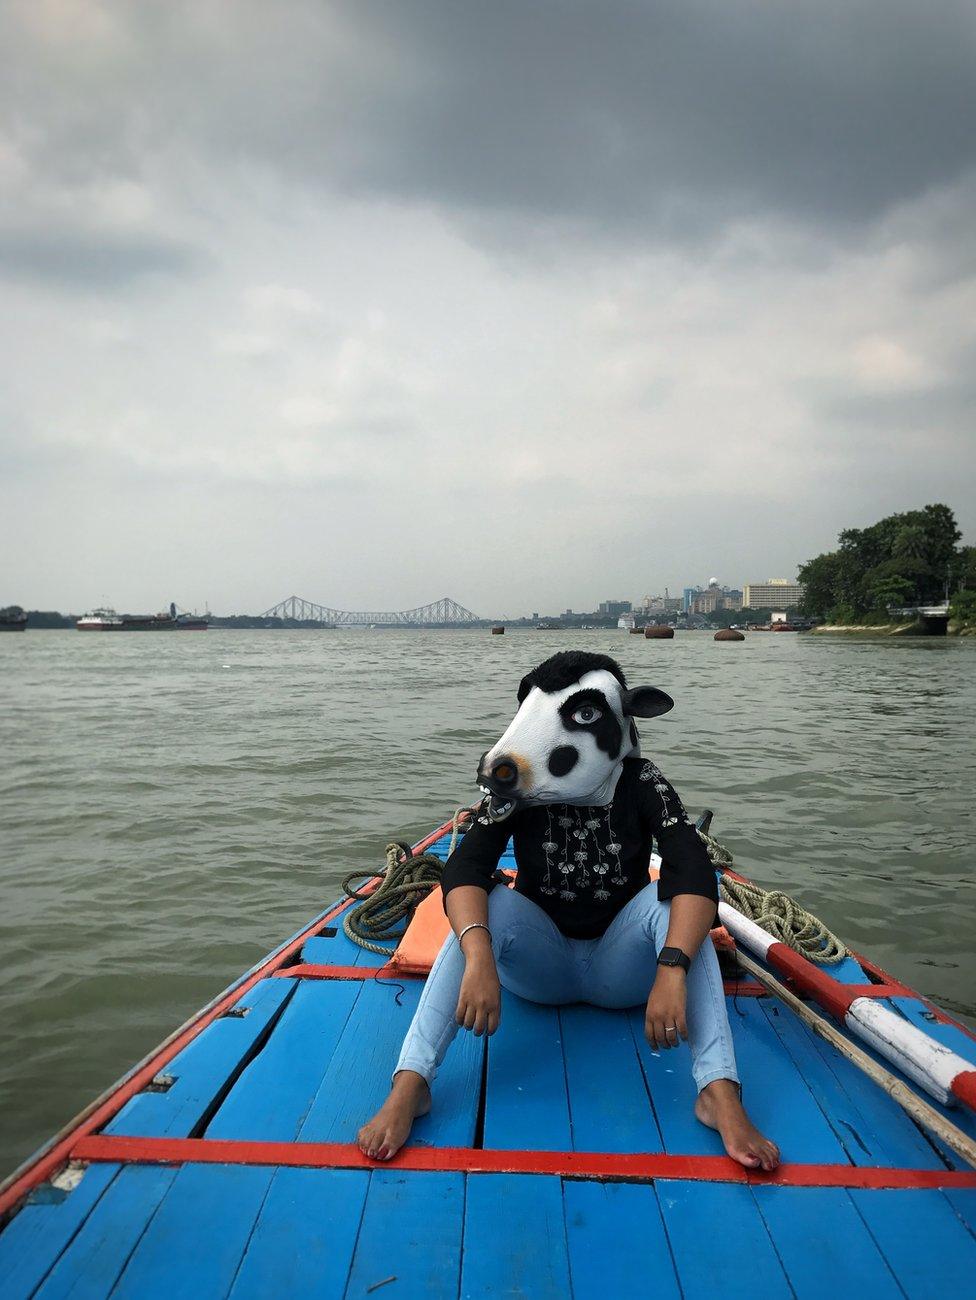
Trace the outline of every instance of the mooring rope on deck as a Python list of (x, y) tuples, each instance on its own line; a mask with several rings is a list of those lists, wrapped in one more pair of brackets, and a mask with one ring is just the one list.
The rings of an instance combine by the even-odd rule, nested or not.
[[(444, 864), (441, 858), (431, 853), (413, 854), (409, 845), (392, 841), (386, 847), (386, 865), (379, 885), (367, 892), (367, 887), (354, 888), (352, 882), (363, 879), (363, 872), (352, 872), (343, 879), (342, 887), (348, 897), (359, 901), (359, 906), (348, 910), (343, 918), (343, 930), (347, 937), (361, 947), (384, 956), (391, 956), (397, 947), (385, 947), (376, 940), (399, 940), (408, 921), (419, 903), (440, 882)], [(461, 818), (470, 809), (460, 808), (455, 811), (451, 826), (452, 832), (448, 855), (453, 852), (459, 834)]]
[(720, 889), (723, 900), (785, 945), (815, 963), (826, 965), (838, 964), (847, 956), (846, 946), (819, 918), (804, 908), (790, 895), (780, 890), (765, 890), (760, 886), (728, 875), (727, 871), (733, 864), (733, 855), (699, 825), (698, 832), (705, 844), (713, 865), (721, 872)]

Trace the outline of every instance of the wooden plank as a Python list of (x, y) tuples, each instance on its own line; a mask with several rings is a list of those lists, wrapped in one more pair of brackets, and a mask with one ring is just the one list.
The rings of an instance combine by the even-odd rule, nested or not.
[(626, 1012), (605, 1010), (582, 1005), (559, 1008), (559, 1016), (570, 1110), (573, 1149), (590, 1151), (661, 1152), (663, 1145), (645, 1083)]
[(566, 1180), (562, 1187), (573, 1300), (606, 1300), (610, 1297), (654, 1296), (654, 1300), (679, 1300), (681, 1295), (654, 1187), (646, 1184)]
[(343, 1300), (370, 1178), (369, 1172), (295, 1169), (277, 1170), (249, 1241), (230, 1294), (231, 1300), (266, 1300), (271, 1296), (292, 1296), (310, 1300)]
[[(388, 1093), (393, 1070), (422, 989), (418, 981), (364, 982), (300, 1132), (301, 1141), (352, 1142), (359, 1128), (379, 1108)], [(453, 1043), (433, 1087), (433, 1112), (416, 1123), (411, 1144), (448, 1145), (471, 1143), (476, 1123), (484, 1040), (462, 1031)]]
[[(408, 1173), (385, 1167), (372, 1174), (346, 1294), (347, 1300), (358, 1300), (372, 1294), (371, 1287), (391, 1295), (425, 1297), (456, 1296), (459, 1282), (464, 1211), (464, 1175), (455, 1173)], [(396, 1280), (385, 1287), (380, 1284), (391, 1277)]]
[(960, 1296), (972, 1293), (976, 1276), (976, 1242), (940, 1191), (853, 1190), (847, 1193), (859, 1211), (907, 1296), (912, 1300), (929, 1300), (933, 1295)]
[(339, 932), (333, 937), (314, 937), (306, 941), (302, 951), (302, 961), (309, 964), (330, 964), (379, 966), (385, 964), (390, 958), (372, 952), (354, 943), (341, 931), (341, 916), (339, 922)]
[(105, 1127), (105, 1132), (120, 1135), (167, 1136), (188, 1136), (206, 1112), (230, 1075), (237, 1069), (294, 991), (290, 981), (268, 978), (254, 986), (241, 1003), (247, 1010), (244, 1015), (223, 1015), (211, 1024), (168, 1064), (164, 1073), (176, 1080), (165, 1092), (145, 1091), (131, 1098), (116, 1117)]
[(957, 1216), (971, 1234), (976, 1238), (976, 1189), (971, 1190), (961, 1189), (945, 1189), (942, 1194), (952, 1207)]
[(129, 1260), (113, 1292), (113, 1300), (143, 1300), (157, 1296), (217, 1297), (227, 1295), (274, 1173), (270, 1168), (188, 1165), (181, 1168), (146, 1231)]
[(913, 1168), (939, 1168), (942, 1164), (932, 1146), (902, 1108), (890, 1101), (877, 1085), (852, 1063), (815, 1034), (794, 1015), (777, 1003), (767, 1003), (763, 1008), (767, 1019), (799, 1070), (851, 1161), (857, 1166), (892, 1164)]
[[(785, 1161), (826, 1163), (847, 1162), (848, 1158), (789, 1054), (785, 1051), (766, 1018), (760, 1000), (750, 999), (729, 1010), (736, 1055), (743, 1091), (743, 1101), (756, 1125), (780, 1146)], [(643, 1037), (643, 1009), (635, 1009), (630, 1016), (666, 1150), (691, 1154), (716, 1154), (724, 1150), (718, 1135), (698, 1122), (693, 1113), (696, 1092), (687, 1045), (655, 1054)]]
[(662, 1179), (655, 1186), (684, 1300), (712, 1300), (718, 1291), (723, 1300), (754, 1300), (758, 1295), (768, 1300), (793, 1294), (764, 1222), (749, 1187), (740, 1185), (684, 1183)]
[(297, 981), (293, 997), (261, 1053), (246, 1068), (207, 1127), (207, 1137), (225, 1139), (294, 1140), (310, 1108), (362, 986), (359, 982)]
[(38, 1292), (38, 1300), (62, 1300), (65, 1296), (75, 1300), (100, 1300), (110, 1294), (128, 1259), (177, 1175), (177, 1169), (157, 1166), (132, 1166), (122, 1170), (99, 1201)]
[(20, 1300), (31, 1295), (49, 1272), (119, 1172), (119, 1164), (110, 1163), (87, 1168), (76, 1186), (68, 1192), (46, 1183), (36, 1189), (19, 1212), (0, 1234), (0, 1275), (4, 1300)]
[(460, 1300), (479, 1300), (483, 1297), (529, 1297), (533, 1300), (563, 1300), (572, 1295), (561, 1182), (558, 1178), (527, 1175), (468, 1175), (466, 1190)]
[(753, 1194), (798, 1300), (823, 1300), (823, 1296), (837, 1290), (851, 1291), (874, 1300), (899, 1300), (901, 1292), (889, 1266), (857, 1211), (846, 1190), (829, 1188), (776, 1188), (753, 1187)]
[(484, 1131), (484, 1147), (496, 1149), (527, 1149), (549, 1151), (567, 1151), (573, 1149), (558, 1008), (528, 1002), (503, 989), (500, 1029), (489, 1041)]

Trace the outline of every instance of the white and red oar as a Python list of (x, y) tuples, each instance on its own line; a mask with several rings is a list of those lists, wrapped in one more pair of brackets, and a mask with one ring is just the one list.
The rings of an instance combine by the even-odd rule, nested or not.
[(762, 959), (772, 968), (788, 978), (792, 988), (808, 995), (851, 1032), (868, 1044), (943, 1105), (961, 1103), (976, 1112), (976, 1066), (937, 1041), (874, 998), (864, 996), (835, 979), (768, 933), (729, 904), (719, 902), (719, 920), (739, 945)]

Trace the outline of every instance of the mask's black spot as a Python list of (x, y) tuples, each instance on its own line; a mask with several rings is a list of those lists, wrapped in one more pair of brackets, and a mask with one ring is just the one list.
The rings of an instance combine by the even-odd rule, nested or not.
[[(612, 760), (616, 760), (620, 753), (623, 731), (616, 714), (602, 692), (593, 688), (588, 688), (574, 693), (563, 702), (558, 710), (564, 726), (568, 731), (588, 732), (595, 737), (598, 748), (609, 755)], [(592, 704), (599, 712), (599, 717), (591, 722), (583, 723), (575, 721), (572, 715), (586, 704)]]
[(553, 655), (524, 677), (519, 686), (517, 698), (520, 705), (535, 685), (547, 693), (558, 692), (570, 686), (586, 673), (599, 670), (609, 671), (620, 683), (622, 688), (627, 688), (623, 671), (614, 659), (606, 655), (582, 651), (564, 651)]
[(568, 774), (576, 764), (579, 758), (578, 750), (570, 744), (558, 747), (551, 752), (548, 761), (548, 767), (551, 774), (556, 777), (562, 777)]

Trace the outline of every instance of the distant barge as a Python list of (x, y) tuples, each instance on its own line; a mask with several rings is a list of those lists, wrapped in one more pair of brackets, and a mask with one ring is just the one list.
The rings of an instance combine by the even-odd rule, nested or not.
[(27, 625), (28, 619), (26, 614), (20, 606), (10, 606), (0, 610), (0, 632), (9, 631), (24, 631)]
[(175, 605), (171, 603), (169, 611), (143, 616), (119, 615), (114, 610), (106, 608), (97, 609), (77, 620), (76, 627), (79, 631), (137, 632), (156, 631), (202, 631), (208, 629), (208, 619), (199, 616), (177, 613)]

